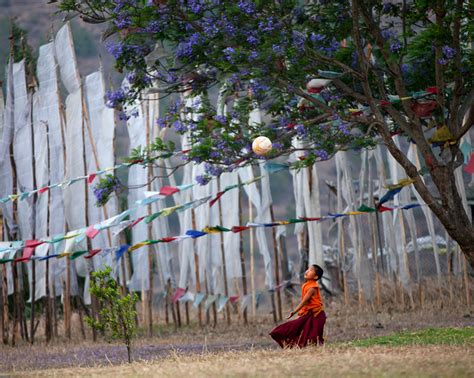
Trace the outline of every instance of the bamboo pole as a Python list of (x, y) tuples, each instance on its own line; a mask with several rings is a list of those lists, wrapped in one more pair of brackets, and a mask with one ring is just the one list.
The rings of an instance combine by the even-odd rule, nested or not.
[[(227, 272), (225, 255), (224, 246), (224, 235), (221, 231), (220, 236), (221, 241), (220, 245), (221, 249), (222, 267), (222, 271), (224, 283), (224, 293), (227, 299), (229, 295), (228, 293), (228, 289)], [(225, 306), (226, 310), (227, 324), (229, 325), (231, 324), (230, 303), (228, 302)], [(220, 225), (223, 225), (222, 212), (222, 205), (221, 201), (218, 201), (219, 211), (219, 219)], [(218, 186), (217, 190), (219, 193), (221, 189), (220, 186), (220, 177), (217, 180), (217, 186)]]

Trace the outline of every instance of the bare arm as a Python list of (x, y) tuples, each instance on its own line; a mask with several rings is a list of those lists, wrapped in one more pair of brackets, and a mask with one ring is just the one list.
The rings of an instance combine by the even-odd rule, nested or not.
[(288, 320), (301, 310), (301, 308), (305, 306), (313, 295), (316, 294), (316, 288), (311, 288), (304, 297), (298, 306), (292, 311), (291, 312), (287, 318)]

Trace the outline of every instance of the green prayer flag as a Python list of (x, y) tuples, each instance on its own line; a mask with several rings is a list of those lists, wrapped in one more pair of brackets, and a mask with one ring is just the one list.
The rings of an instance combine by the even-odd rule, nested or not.
[(306, 222), (305, 220), (292, 218), (293, 219), (289, 219), (289, 223), (291, 224), (298, 223)]
[(357, 210), (361, 212), (366, 212), (371, 213), (369, 212), (374, 212), (376, 211), (375, 208), (373, 208), (369, 207), (364, 204), (362, 204)]
[(70, 260), (74, 260), (83, 255), (89, 252), (86, 250), (82, 250), (84, 251), (76, 251), (71, 253), (69, 257)]

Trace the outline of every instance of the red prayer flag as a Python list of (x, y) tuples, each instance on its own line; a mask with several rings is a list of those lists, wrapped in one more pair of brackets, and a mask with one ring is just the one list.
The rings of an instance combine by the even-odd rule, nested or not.
[(22, 262), (27, 261), (33, 256), (35, 248), (39, 245), (45, 243), (40, 241), (34, 240), (27, 240), (24, 247), (22, 257), (14, 260), (17, 262)]
[(163, 186), (160, 190), (159, 194), (161, 195), (168, 196), (173, 194), (179, 192), (179, 189), (176, 187), (167, 186)]
[(100, 252), (101, 252), (102, 249), (94, 249), (89, 251), (89, 255), (85, 256), (84, 257), (84, 258), (89, 259), (91, 258)]
[(176, 237), (166, 237), (164, 238), (163, 238), (158, 241), (162, 242), (166, 242), (165, 243), (171, 242), (177, 239)]
[(225, 192), (226, 191), (222, 191), (217, 193), (216, 197), (209, 202), (209, 206), (212, 207), (222, 196)]
[(438, 92), (438, 88), (435, 86), (431, 86), (433, 87), (428, 87), (426, 88), (426, 92), (430, 93), (431, 94), (437, 94)]
[(387, 207), (386, 207), (382, 205), (381, 205), (377, 207), (377, 209), (379, 212), (392, 211), (395, 209)]
[(86, 233), (87, 237), (91, 238), (89, 239), (94, 239), (100, 231), (100, 230), (95, 229), (93, 225), (88, 227), (85, 233)]
[(469, 174), (474, 174), (474, 153), (471, 153), (471, 155), (468, 164), (464, 167), (464, 171)]
[(177, 303), (178, 300), (185, 294), (186, 290), (187, 289), (179, 288), (179, 286), (174, 294), (172, 299), (173, 303)]
[(319, 217), (315, 218), (303, 217), (299, 217), (299, 219), (306, 221), (318, 221), (322, 219)]
[(94, 180), (96, 176), (96, 173), (93, 173), (88, 175), (88, 179), (87, 180), (88, 184), (91, 184)]
[(235, 226), (233, 227), (232, 227), (231, 231), (235, 233), (238, 233), (245, 230), (247, 230), (251, 227), (245, 226)]
[(229, 299), (232, 304), (234, 304), (238, 301), (239, 297), (240, 296), (233, 296), (229, 297)]
[(386, 100), (381, 100), (380, 102), (380, 106), (384, 107), (385, 106), (390, 105), (390, 102)]
[(47, 186), (45, 187), (44, 187), (38, 190), (40, 191), (37, 191), (41, 194), (42, 194), (49, 190), (49, 187)]
[(127, 227), (130, 229), (133, 228), (135, 225), (142, 221), (145, 217), (143, 216), (141, 217), (140, 217), (137, 219)]

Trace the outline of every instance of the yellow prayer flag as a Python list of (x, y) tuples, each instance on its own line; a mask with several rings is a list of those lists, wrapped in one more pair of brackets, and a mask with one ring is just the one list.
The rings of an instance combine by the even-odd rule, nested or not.
[(390, 190), (392, 190), (406, 186), (411, 184), (415, 181), (412, 179), (407, 177), (401, 180), (397, 183), (392, 185), (387, 185), (386, 188)]
[(151, 244), (147, 241), (142, 241), (144, 242), (140, 242), (131, 246), (128, 250), (129, 252), (133, 251), (142, 247)]
[(209, 234), (212, 234), (219, 233), (222, 232), (214, 227), (206, 227), (201, 231)]

